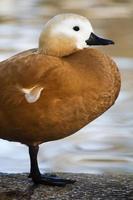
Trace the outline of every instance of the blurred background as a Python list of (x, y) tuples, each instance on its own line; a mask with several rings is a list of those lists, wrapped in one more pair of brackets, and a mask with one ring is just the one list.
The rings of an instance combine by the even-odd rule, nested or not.
[[(1, 61), (21, 51), (32, 48), (37, 47), (39, 34), (47, 20), (48, 20), (56, 14), (69, 12), (83, 15), (90, 19), (94, 29), (97, 34), (104, 37), (109, 38), (115, 41), (115, 46), (97, 47), (111, 56), (112, 56), (118, 65), (121, 72), (122, 80), (122, 88), (118, 99), (113, 107), (103, 115), (77, 133), (65, 139), (44, 144), (40, 146), (39, 159), (40, 165), (42, 172), (46, 171), (95, 173), (133, 173), (133, 0), (58, 0), (30, 0), (26, 1), (20, 0), (0, 0), (0, 61)], [(22, 172), (29, 172), (29, 167), (28, 148), (21, 144), (0, 140), (0, 172), (11, 172), (15, 173)]]

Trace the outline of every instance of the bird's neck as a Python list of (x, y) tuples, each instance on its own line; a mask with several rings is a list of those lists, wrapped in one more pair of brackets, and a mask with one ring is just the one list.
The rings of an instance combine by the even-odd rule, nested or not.
[(67, 56), (77, 51), (78, 50), (75, 45), (75, 41), (73, 40), (70, 41), (68, 38), (63, 37), (59, 36), (57, 37), (53, 37), (53, 38), (49, 36), (49, 38), (48, 36), (46, 40), (46, 37), (40, 37), (39, 46), (39, 50), (42, 54), (43, 53), (47, 55), (58, 57), (62, 57)]

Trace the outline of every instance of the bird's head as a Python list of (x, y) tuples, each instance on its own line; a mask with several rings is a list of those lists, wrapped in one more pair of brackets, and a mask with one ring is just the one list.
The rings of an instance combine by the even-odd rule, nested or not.
[(113, 41), (96, 36), (91, 25), (91, 24), (88, 19), (82, 16), (75, 14), (61, 14), (54, 17), (46, 23), (46, 24), (40, 36), (39, 43), (39, 50), (49, 55), (61, 57), (64, 56), (69, 55), (79, 50), (86, 48), (88, 48), (93, 45), (105, 45), (114, 44), (114, 42)]

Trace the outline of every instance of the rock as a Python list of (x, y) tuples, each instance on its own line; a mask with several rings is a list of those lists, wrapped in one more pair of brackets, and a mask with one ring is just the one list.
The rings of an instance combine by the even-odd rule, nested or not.
[(0, 173), (0, 200), (73, 200), (71, 199), (78, 200), (132, 200), (133, 198), (133, 175), (100, 175), (80, 174), (62, 173), (58, 173), (59, 176), (65, 177), (77, 180), (76, 183), (68, 185), (65, 187), (59, 187), (55, 186), (55, 187), (43, 185), (39, 185), (37, 186), (32, 183), (31, 179), (27, 178), (28, 174), (4, 174)]

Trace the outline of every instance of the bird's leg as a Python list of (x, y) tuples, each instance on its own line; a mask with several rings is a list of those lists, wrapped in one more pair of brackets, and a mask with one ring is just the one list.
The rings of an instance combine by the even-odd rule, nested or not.
[(40, 177), (41, 175), (40, 171), (39, 170), (37, 158), (38, 153), (39, 149), (39, 146), (29, 146), (29, 150), (30, 160), (30, 172), (29, 177), (33, 179), (34, 179), (34, 176), (36, 180), (36, 177)]
[(31, 166), (30, 173), (29, 177), (31, 177), (34, 183), (37, 184), (41, 184), (57, 186), (65, 186), (66, 184), (70, 184), (75, 182), (74, 180), (64, 179), (59, 177), (55, 175), (51, 175), (47, 174), (41, 175), (40, 171), (39, 170), (37, 158), (38, 153), (39, 149), (39, 146), (29, 146), (29, 150), (30, 160)]

